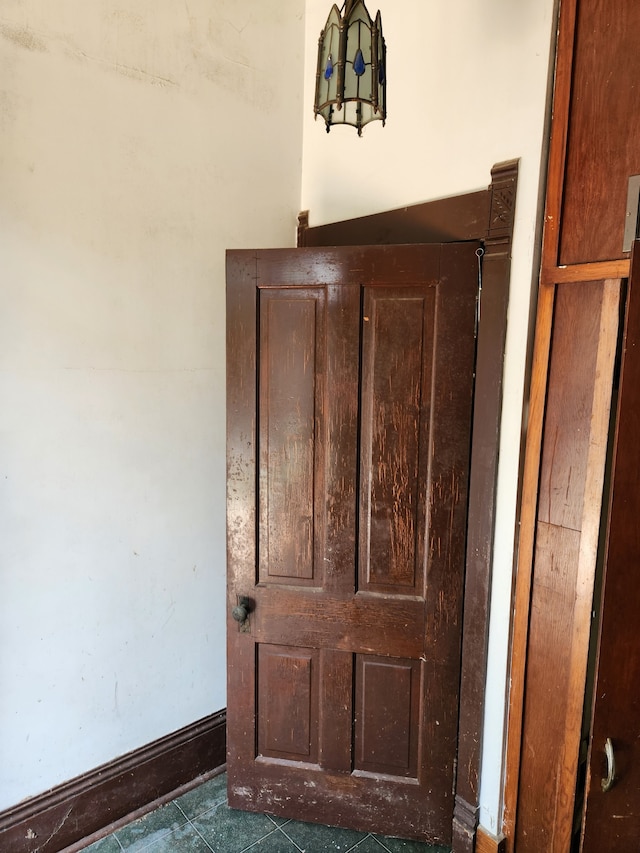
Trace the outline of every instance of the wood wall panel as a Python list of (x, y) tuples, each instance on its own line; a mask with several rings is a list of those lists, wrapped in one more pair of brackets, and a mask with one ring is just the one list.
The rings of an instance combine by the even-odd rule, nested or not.
[(555, 315), (548, 389), (539, 492), (538, 519), (551, 525), (576, 530), (581, 530), (584, 511), (586, 478), (589, 459), (588, 446), (584, 443), (589, 434), (594, 392), (594, 383), (600, 352), (599, 343), (604, 293), (602, 281), (582, 283), (579, 290), (568, 284), (559, 285), (556, 290)]
[[(617, 399), (618, 403), (609, 495), (609, 508), (603, 560), (602, 602), (596, 656), (591, 728), (583, 824), (582, 853), (600, 853), (605, 850), (625, 851), (638, 849), (640, 836), (640, 743), (638, 723), (640, 719), (640, 637), (638, 630), (638, 615), (640, 611), (640, 569), (638, 563), (640, 552), (640, 441), (640, 242), (636, 242), (633, 250), (632, 273), (627, 288), (626, 313)], [(601, 783), (607, 778), (608, 766), (604, 745), (610, 737), (615, 757), (614, 785), (605, 791)]]
[(628, 177), (640, 173), (640, 52), (637, 47), (640, 28), (640, 3), (627, 0), (579, 0), (577, 12), (567, 155), (560, 246), (560, 264), (567, 264), (610, 260), (622, 257)]
[(518, 853), (568, 853), (573, 827), (573, 812), (597, 550), (618, 330), (621, 281), (611, 280), (557, 286), (542, 453), (527, 656), (519, 795), (514, 850)]
[[(584, 457), (584, 431), (576, 429), (559, 437), (553, 452), (554, 470), (540, 461), (543, 446), (549, 456), (549, 438), (560, 409), (550, 410), (545, 396), (562, 395), (566, 383), (580, 378), (580, 364), (572, 380), (557, 371), (552, 376), (547, 368), (556, 342), (554, 294), (559, 285), (575, 290), (576, 305), (585, 293), (585, 283), (628, 277), (629, 259), (623, 248), (628, 177), (640, 173), (640, 54), (637, 35), (640, 27), (640, 4), (635, 0), (560, 0), (559, 21), (545, 211), (543, 247), (524, 478), (513, 638), (504, 825), (509, 851), (568, 849), (574, 805), (576, 745), (580, 739), (586, 682), (585, 671), (590, 635), (588, 602), (594, 589), (593, 561), (598, 544), (603, 492), (600, 441), (591, 448), (591, 458)], [(580, 548), (571, 556), (575, 595), (572, 601), (565, 573), (551, 571), (551, 563), (539, 562), (538, 520), (580, 528)], [(555, 662), (545, 641), (543, 608), (537, 604), (547, 596), (564, 606), (565, 632), (550, 631), (557, 641)], [(538, 745), (534, 730), (544, 720), (546, 737), (553, 742), (553, 754), (536, 761), (532, 754)], [(593, 374), (594, 406), (612, 392), (599, 373)], [(564, 497), (567, 489), (575, 495), (575, 476), (584, 477), (582, 508)], [(598, 342), (585, 340), (581, 347), (584, 361), (594, 364), (594, 345), (602, 352), (602, 335)], [(567, 420), (575, 419), (575, 401), (567, 396)], [(607, 436), (606, 407), (599, 412), (602, 434)], [(612, 312), (609, 335), (618, 330), (617, 312)]]

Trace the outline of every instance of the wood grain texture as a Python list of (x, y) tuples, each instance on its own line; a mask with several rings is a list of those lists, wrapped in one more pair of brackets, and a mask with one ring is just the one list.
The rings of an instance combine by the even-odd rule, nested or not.
[(511, 644), (509, 707), (508, 713), (503, 828), (508, 850), (512, 852), (518, 801), (528, 636), (538, 488), (550, 349), (556, 286), (542, 285), (539, 291), (529, 401), (529, 409), (517, 553), (518, 558), (514, 594), (514, 613)]
[(625, 257), (622, 250), (628, 178), (640, 173), (640, 53), (637, 48), (637, 33), (640, 27), (640, 4), (626, 0), (581, 0), (577, 5), (571, 99), (568, 121), (570, 130), (566, 158), (559, 260), (563, 264), (610, 260)]
[(356, 728), (354, 742), (355, 751), (354, 770), (418, 778), (420, 696), (422, 692), (420, 683), (421, 669), (418, 661), (368, 656), (357, 656), (356, 665), (355, 709)]
[[(629, 273), (629, 262), (622, 250), (627, 178), (638, 171), (640, 148), (638, 126), (640, 62), (636, 40), (640, 6), (627, 0), (561, 0), (546, 202), (538, 328), (532, 379), (541, 391), (531, 402), (525, 466), (525, 479), (514, 619), (504, 827), (512, 851), (517, 815), (523, 723), (520, 718), (527, 676), (528, 691), (544, 690), (544, 679), (539, 686), (527, 675), (527, 665), (545, 678), (545, 670), (527, 655), (531, 586), (541, 434), (544, 421), (544, 406), (555, 286), (564, 283), (582, 291), (585, 282), (625, 278)], [(578, 729), (576, 705), (582, 704), (581, 671), (589, 637), (581, 617), (584, 595), (567, 602), (567, 620), (576, 625), (575, 643), (585, 646), (571, 654), (573, 663), (563, 671), (576, 694), (561, 713), (567, 713), (567, 729), (555, 728), (556, 751), (573, 756)], [(560, 833), (567, 835), (572, 788), (576, 780), (570, 778), (571, 757), (565, 762), (564, 783), (559, 782), (556, 800), (560, 808)], [(541, 761), (535, 773), (530, 765), (527, 776), (527, 802), (544, 797), (549, 773)], [(595, 502), (586, 541), (593, 545), (600, 519)], [(566, 511), (558, 503), (560, 491), (554, 496), (547, 493), (546, 508), (562, 516)], [(562, 597), (562, 576), (548, 575), (547, 582)], [(592, 580), (583, 551), (577, 561), (587, 574), (582, 578), (588, 587)], [(599, 490), (597, 478), (590, 487)]]
[(83, 839), (98, 840), (104, 828), (164, 797), (204, 774), (224, 767), (226, 714), (221, 711), (40, 795), (0, 813), (0, 850), (4, 853), (56, 853), (72, 846), (78, 850)]
[[(360, 460), (359, 565), (359, 589), (375, 592), (420, 594), (425, 584), (425, 553), (422, 532), (427, 522), (427, 480), (418, 476), (429, 455), (429, 432), (431, 420), (431, 387), (433, 371), (433, 347), (429, 345), (434, 339), (435, 295), (433, 288), (381, 288), (365, 288), (363, 295), (362, 359), (363, 369), (361, 391), (362, 431)], [(402, 350), (395, 344), (397, 333), (404, 340)]]
[[(240, 595), (250, 596), (250, 617), (241, 627), (229, 619), (229, 799), (237, 807), (448, 842), (451, 838), (453, 773), (456, 746), (468, 464), (471, 422), (477, 258), (474, 243), (460, 245), (385, 247), (230, 253), (228, 257), (229, 355), (229, 418), (240, 417), (229, 427), (229, 605)], [(322, 571), (313, 570), (314, 586), (275, 582), (255, 568), (262, 470), (271, 470), (261, 421), (265, 410), (255, 404), (266, 384), (271, 402), (267, 414), (284, 434), (289, 421), (297, 435), (300, 416), (316, 406), (314, 437), (327, 441), (320, 525), (313, 530), (315, 559), (322, 563)], [(366, 446), (376, 478), (373, 500), (383, 505), (391, 493), (396, 501), (415, 500), (418, 477), (426, 497), (413, 536), (421, 560), (410, 557), (412, 582), (406, 586), (407, 568), (388, 566), (394, 555), (405, 559), (413, 552), (406, 540), (397, 551), (383, 542), (412, 535), (408, 525), (370, 548), (376, 583), (358, 588), (356, 498), (363, 486), (358, 477), (358, 444), (366, 433), (378, 437)], [(325, 356), (307, 357), (323, 375), (312, 378), (279, 366), (291, 360), (297, 335), (283, 323), (272, 360), (259, 309), (263, 298), (288, 301), (294, 291), (307, 295), (323, 289), (326, 308)], [(369, 287), (392, 307), (393, 322), (379, 322), (371, 351), (363, 346), (362, 362), (371, 352), (376, 405), (365, 407), (366, 390), (359, 396), (360, 341), (365, 339)], [(412, 362), (406, 349), (415, 343), (397, 317), (418, 298), (425, 307), (414, 332), (423, 342), (424, 362), (404, 376), (401, 367)], [(394, 380), (402, 402), (418, 380), (417, 430), (398, 429)], [(381, 736), (392, 720), (404, 720), (395, 739)], [(299, 386), (304, 390), (300, 412), (287, 397)], [(258, 723), (258, 750), (253, 729), (263, 707), (269, 723)], [(283, 523), (279, 533), (287, 539), (299, 535)], [(307, 390), (323, 386), (322, 399)], [(308, 326), (306, 307), (297, 323)], [(393, 460), (384, 448), (393, 439)], [(375, 431), (364, 425), (368, 417), (375, 421)], [(343, 732), (329, 732), (342, 719)], [(350, 685), (356, 695), (344, 702)], [(269, 363), (266, 380), (260, 368)], [(383, 479), (393, 482), (390, 494)]]
[(541, 280), (543, 284), (556, 284), (573, 282), (577, 283), (612, 278), (626, 278), (629, 274), (629, 259), (609, 261), (562, 266), (558, 267), (554, 265), (542, 269)]
[(489, 833), (481, 827), (479, 827), (476, 840), (475, 853), (505, 853), (506, 847), (506, 843), (504, 837), (497, 838)]
[[(605, 849), (632, 850), (637, 847), (640, 834), (640, 755), (637, 723), (640, 718), (640, 635), (637, 624), (640, 607), (640, 585), (638, 581), (638, 556), (640, 552), (640, 498), (638, 488), (640, 480), (640, 291), (640, 250), (637, 242), (634, 247), (631, 278), (628, 289), (625, 333), (623, 344), (606, 545), (598, 657), (588, 764), (589, 768), (582, 848), (583, 853), (596, 853)], [(616, 764), (616, 777), (612, 789), (604, 793), (600, 782), (608, 776), (604, 747), (607, 737), (612, 739)]]
[[(512, 651), (510, 705), (508, 728), (504, 826), (511, 852), (517, 817), (523, 724), (522, 711), (528, 660), (527, 655), (532, 571), (542, 428), (544, 423), (547, 373), (556, 284), (567, 282), (581, 289), (583, 282), (624, 277), (628, 272), (628, 262), (624, 260), (590, 263), (599, 259), (596, 253), (590, 251), (578, 257), (562, 259), (564, 265), (558, 267), (560, 235), (568, 236), (571, 229), (583, 230), (584, 211), (577, 204), (563, 210), (567, 164), (567, 145), (574, 145), (574, 127), (570, 120), (570, 110), (590, 109), (589, 105), (572, 99), (572, 86), (574, 53), (583, 50), (584, 40), (576, 41), (576, 19), (581, 3), (576, 0), (562, 0), (560, 11), (545, 216), (542, 267), (526, 453), (515, 604)], [(547, 784), (547, 770), (540, 765), (538, 775), (528, 774), (529, 796), (536, 788), (541, 792)], [(609, 198), (602, 200), (598, 216), (612, 216)], [(557, 750), (565, 750), (565, 732), (558, 732), (556, 738)], [(608, 27), (593, 32), (594, 38), (608, 38)], [(571, 752), (577, 731), (566, 732)], [(592, 64), (593, 58), (588, 52), (581, 61)], [(607, 14), (607, 6), (597, 0), (596, 5)], [(529, 689), (535, 691), (539, 688), (529, 679)], [(620, 259), (622, 252), (604, 256)], [(573, 618), (573, 607), (569, 604), (568, 615)], [(575, 781), (566, 777), (570, 789)], [(601, 168), (609, 168), (609, 163), (601, 163)], [(583, 181), (585, 177), (580, 173), (578, 180)], [(619, 126), (612, 132), (621, 133)], [(583, 701), (580, 694), (575, 701)]]
[(553, 853), (564, 853), (570, 846), (592, 603), (618, 326), (620, 281), (558, 285), (554, 320), (545, 425), (542, 440), (542, 456), (528, 643), (518, 809), (515, 830), (515, 849), (521, 853), (543, 850)]
[[(547, 175), (543, 237), (542, 262), (543, 269), (552, 269), (558, 265), (559, 246), (566, 161), (567, 153), (568, 121), (571, 98), (572, 69), (575, 34), (576, 7), (578, 0), (562, 0), (560, 5), (557, 37), (553, 95), (553, 115), (551, 125)], [(551, 284), (550, 280), (544, 282)]]
[(418, 243), (436, 243), (480, 239), (487, 235), (491, 197), (489, 192), (482, 190), (370, 215), (308, 228), (309, 214), (299, 222), (298, 246), (335, 246)]
[(261, 581), (320, 585), (323, 577), (316, 577), (316, 570), (322, 571), (323, 563), (314, 552), (317, 540), (323, 541), (324, 452), (322, 406), (326, 368), (325, 331), (326, 317), (325, 294), (322, 289), (298, 288), (271, 288), (261, 294), (259, 307), (260, 347), (269, 356), (260, 363), (260, 455), (259, 511), (260, 515), (259, 570)]
[(437, 241), (443, 233), (450, 239), (481, 239), (484, 243), (482, 316), (478, 331), (472, 460), (470, 483), (460, 711), (458, 743), (459, 766), (454, 824), (453, 845), (455, 853), (473, 853), (478, 807), (478, 785), (484, 703), (496, 481), (501, 412), (504, 347), (509, 287), (511, 241), (518, 172), (518, 160), (494, 165), (491, 171), (491, 185), (484, 192), (467, 194), (342, 223), (310, 228), (308, 211), (302, 213), (299, 220), (298, 245), (326, 245), (346, 243), (381, 244), (392, 240), (400, 243)]

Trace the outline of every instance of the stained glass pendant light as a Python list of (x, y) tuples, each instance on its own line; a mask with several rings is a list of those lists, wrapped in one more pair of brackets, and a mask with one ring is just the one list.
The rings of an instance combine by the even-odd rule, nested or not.
[(345, 124), (356, 127), (360, 136), (363, 126), (374, 120), (386, 121), (386, 47), (382, 32), (381, 16), (379, 10), (373, 22), (363, 0), (345, 0), (341, 10), (334, 4), (319, 39), (318, 60), (314, 114), (323, 116), (328, 133), (332, 125)]

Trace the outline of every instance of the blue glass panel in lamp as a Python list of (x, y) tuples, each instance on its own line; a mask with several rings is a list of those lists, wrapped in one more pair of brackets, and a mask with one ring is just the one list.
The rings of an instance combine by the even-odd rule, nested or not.
[(358, 49), (357, 53), (355, 58), (353, 67), (356, 75), (360, 76), (364, 74), (366, 67), (363, 55), (361, 49)]
[(382, 63), (382, 61), (379, 65), (379, 74), (378, 72), (379, 79), (379, 83), (383, 85), (385, 77), (384, 71), (384, 67)]
[(333, 63), (331, 53), (328, 58), (324, 74), (325, 80), (329, 80), (333, 73)]

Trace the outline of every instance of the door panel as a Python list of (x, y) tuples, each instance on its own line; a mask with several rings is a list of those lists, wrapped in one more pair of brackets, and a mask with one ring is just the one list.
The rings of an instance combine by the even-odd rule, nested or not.
[(640, 53), (637, 48), (637, 33), (640, 26), (640, 4), (631, 0), (578, 0), (576, 12), (575, 50), (573, 56), (571, 105), (568, 120), (568, 139), (562, 210), (559, 261), (564, 265), (622, 258), (628, 181), (629, 176), (640, 174)]
[[(637, 241), (634, 247), (627, 301), (627, 313), (621, 370), (606, 548), (601, 629), (590, 750), (586, 806), (583, 828), (583, 853), (608, 850), (633, 851), (638, 849), (640, 834), (640, 636), (637, 616), (640, 612), (640, 442), (640, 246)], [(612, 741), (616, 766), (616, 777), (611, 790), (604, 792), (600, 782), (608, 776), (604, 745), (609, 737)]]
[(430, 420), (432, 357), (428, 344), (433, 338), (435, 288), (417, 286), (410, 288), (364, 288), (363, 342), (361, 410), (360, 496), (359, 589), (380, 593), (402, 593), (419, 595), (424, 585), (424, 532), (426, 520), (427, 480), (418, 475), (427, 463)]
[(323, 539), (323, 497), (324, 443), (316, 440), (316, 413), (321, 410), (324, 395), (325, 359), (325, 295), (323, 289), (268, 289), (259, 295), (260, 350), (266, 357), (260, 361), (259, 421), (260, 425), (259, 546), (260, 581), (272, 583), (298, 583), (310, 586), (321, 586), (322, 578), (314, 575), (324, 565), (314, 552)]
[(356, 693), (355, 770), (399, 776), (417, 778), (420, 690), (421, 676), (419, 662), (406, 659), (393, 659), (359, 654), (356, 658)]
[(317, 732), (319, 685), (319, 650), (266, 644), (259, 644), (258, 649), (257, 682), (258, 686), (257, 714), (258, 724), (258, 755), (264, 757), (318, 763), (318, 747)]
[(451, 837), (460, 665), (461, 614), (474, 359), (477, 276), (476, 244), (230, 252), (228, 258), (228, 513), (229, 611), (246, 595), (249, 617), (240, 624), (229, 618), (228, 741), (229, 802), (233, 807), (447, 843)]

